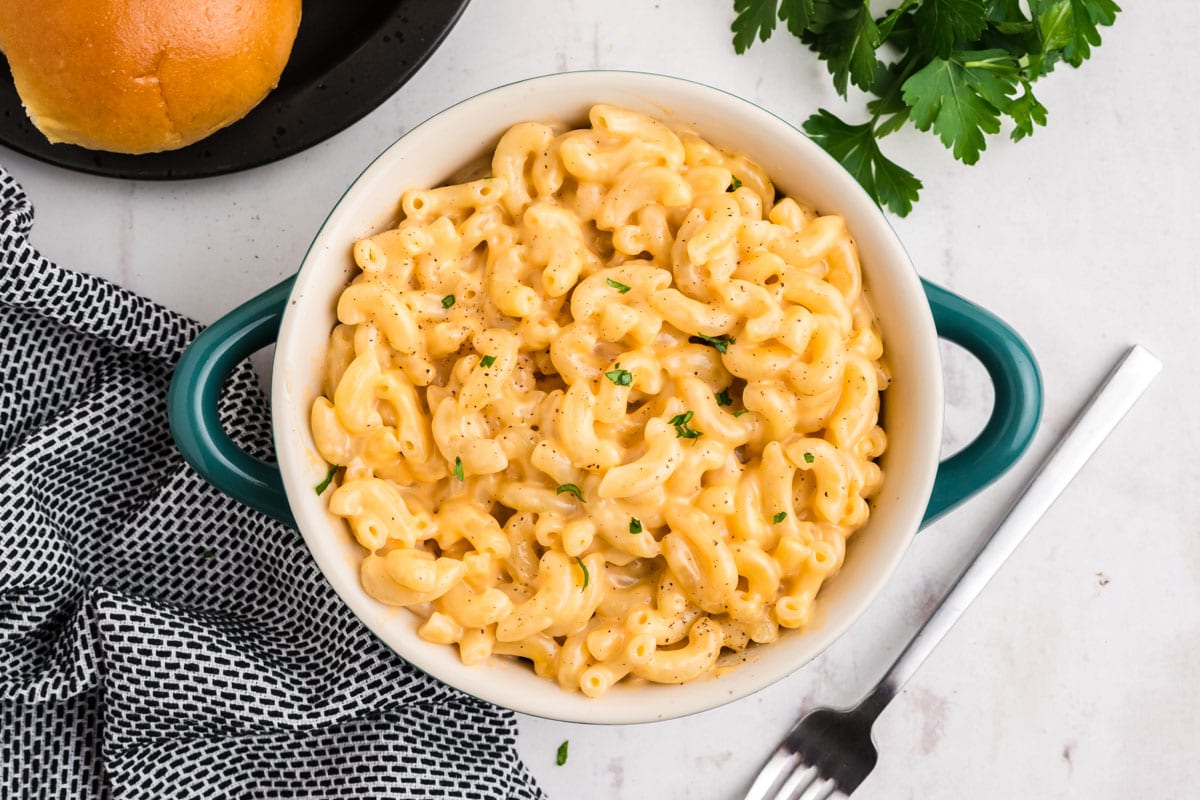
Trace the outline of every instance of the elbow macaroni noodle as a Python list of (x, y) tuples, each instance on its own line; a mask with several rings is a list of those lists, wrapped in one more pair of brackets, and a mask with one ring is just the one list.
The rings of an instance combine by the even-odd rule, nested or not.
[(721, 653), (772, 642), (785, 629), (811, 624), (817, 590), (841, 567), (847, 537), (864, 524), (883, 475), (875, 462), (887, 441), (878, 423), (880, 393), (888, 383), (881, 340), (863, 290), (856, 247), (843, 221), (777, 195), (769, 177), (752, 162), (643, 115), (603, 104), (590, 109), (590, 128), (562, 132), (538, 123), (517, 124), (499, 139), (488, 178), (401, 194), (399, 226), (357, 242), (352, 253), (361, 272), (342, 294), (326, 358), (324, 392), (312, 406), (311, 427), (321, 456), (344, 469), (328, 502), (364, 549), (361, 584), (378, 601), (415, 610), (424, 640), (458, 646), (462, 661), (471, 665), (496, 654), (528, 659), (538, 675), (594, 697), (626, 678), (678, 684), (712, 672)]

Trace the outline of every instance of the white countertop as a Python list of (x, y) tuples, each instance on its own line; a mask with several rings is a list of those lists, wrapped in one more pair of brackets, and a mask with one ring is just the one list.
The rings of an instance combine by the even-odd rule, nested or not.
[[(849, 634), (792, 677), (749, 699), (687, 719), (645, 726), (590, 727), (522, 717), (520, 750), (552, 798), (736, 798), (802, 708), (853, 701), (875, 681), (1117, 356), (1131, 343), (1143, 342), (1166, 362), (1162, 376), (875, 727), (880, 763), (855, 798), (1187, 797), (1200, 777), (1200, 424), (1187, 409), (1200, 395), (1197, 359), (1200, 229), (1195, 210), (1197, 112), (1190, 81), (1200, 70), (1200, 9), (1181, 0), (1128, 5), (1084, 70), (1061, 67), (1037, 91), (1050, 110), (1050, 125), (1019, 145), (995, 138), (977, 167), (962, 167), (929, 135), (908, 130), (886, 140), (890, 155), (925, 181), (923, 198), (910, 218), (893, 221), (922, 274), (995, 311), (1023, 333), (1041, 361), (1046, 385), (1045, 423), (1028, 456), (998, 484), (921, 534), (885, 593)], [(731, 0), (568, 0), (475, 0), (441, 49), (403, 90), (356, 126), (307, 152), (243, 174), (192, 182), (136, 183), (73, 174), (0, 149), (0, 161), (24, 184), (38, 211), (33, 241), (61, 264), (102, 275), (207, 322), (294, 271), (327, 210), (369, 159), (407, 129), (451, 103), (506, 81), (567, 69), (628, 68), (677, 74), (740, 94), (798, 124), (820, 105), (840, 109), (822, 64), (786, 33), (738, 58), (730, 46)], [(965, 441), (987, 413), (990, 394), (976, 365), (956, 356), (947, 364), (948, 444)], [(570, 739), (570, 760), (556, 767), (555, 750)]]

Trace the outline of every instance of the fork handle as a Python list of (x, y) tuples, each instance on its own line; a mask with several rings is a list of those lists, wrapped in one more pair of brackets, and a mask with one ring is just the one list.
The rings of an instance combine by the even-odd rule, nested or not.
[(1042, 463), (1013, 506), (946, 594), (941, 603), (907, 645), (878, 684), (856, 709), (856, 713), (872, 722), (904, 686), (959, 618), (1142, 394), (1162, 368), (1161, 362), (1146, 349), (1138, 345), (1131, 348), (1099, 387), (1063, 437)]

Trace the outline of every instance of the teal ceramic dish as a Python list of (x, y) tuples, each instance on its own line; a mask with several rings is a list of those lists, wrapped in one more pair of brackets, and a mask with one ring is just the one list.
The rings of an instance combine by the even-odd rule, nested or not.
[[(1027, 448), (1041, 419), (1042, 387), (1036, 360), (1020, 337), (994, 315), (937, 286), (921, 280), (882, 213), (840, 166), (796, 129), (762, 109), (724, 92), (675, 78), (626, 72), (587, 72), (548, 76), (506, 86), (460, 103), (412, 130), (371, 164), (345, 194), (316, 237), (298, 274), (246, 303), (207, 329), (181, 358), (171, 389), (169, 412), (176, 441), (189, 463), (222, 491), (300, 530), (329, 583), (364, 622), (400, 655), (441, 680), (484, 699), (530, 714), (572, 721), (607, 723), (645, 722), (690, 714), (751, 694), (797, 669), (824, 649), (858, 618), (893, 572), (917, 530), (969, 498), (1003, 474)], [(524, 120), (578, 122), (595, 101), (622, 105), (695, 130), (720, 147), (748, 154), (770, 174), (782, 192), (845, 218), (859, 248), (866, 289), (877, 316), (893, 378), (882, 411), (890, 445), (881, 462), (886, 476), (883, 491), (873, 501), (870, 523), (851, 538), (842, 572), (820, 592), (818, 622), (801, 632), (789, 632), (773, 644), (750, 650), (745, 663), (721, 676), (677, 686), (619, 684), (598, 700), (566, 693), (516, 662), (495, 659), (486, 667), (464, 667), (452, 649), (419, 640), (413, 614), (379, 604), (362, 590), (357, 573), (363, 554), (340, 520), (329, 514), (313, 489), (329, 468), (316, 453), (308, 427), (309, 410), (319, 390), (321, 366), (338, 296), (355, 269), (350, 254), (353, 241), (389, 226), (402, 188), (438, 184), (492, 147), (505, 128)], [(221, 385), (236, 363), (276, 341), (271, 407), (278, 464), (262, 462), (239, 450), (220, 426), (216, 407)], [(981, 360), (995, 389), (995, 405), (983, 431), (964, 450), (939, 463), (943, 408), (939, 337), (960, 345)]]

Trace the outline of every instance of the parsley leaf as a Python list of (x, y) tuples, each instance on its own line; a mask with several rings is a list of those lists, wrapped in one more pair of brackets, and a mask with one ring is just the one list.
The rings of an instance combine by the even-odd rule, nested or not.
[(922, 185), (911, 173), (888, 159), (882, 154), (870, 123), (850, 125), (823, 108), (803, 123), (805, 133), (840, 162), (879, 204), (899, 216), (907, 215), (918, 198)]
[(569, 740), (564, 740), (558, 747), (556, 755), (556, 766), (562, 766), (566, 763), (568, 756), (568, 750)]
[(773, 515), (772, 520), (773, 524), (777, 524), (785, 520), (787, 516), (787, 512), (780, 511)]
[(315, 492), (318, 496), (322, 495), (332, 482), (336, 472), (340, 467), (337, 465), (331, 465), (324, 479), (315, 486)]
[(444, 296), (441, 300), (441, 304), (444, 309), (449, 309), (455, 304), (456, 300), (455, 296), (452, 294)]
[(822, 0), (821, 9), (815, 20), (822, 29), (819, 34), (810, 30), (804, 32), (801, 37), (826, 63), (838, 93), (846, 98), (849, 82), (864, 90), (870, 89), (879, 61), (875, 52), (882, 42), (879, 30), (871, 13), (868, 0)]
[(689, 336), (689, 342), (699, 344), (706, 344), (713, 347), (722, 354), (727, 353), (728, 345), (736, 343), (736, 339), (731, 336), (712, 337), (701, 335)]
[(584, 562), (580, 557), (576, 556), (575, 559), (583, 574), (583, 583), (581, 587), (581, 591), (585, 590), (589, 584), (590, 577), (589, 572)]
[(567, 493), (572, 494), (581, 502), (586, 502), (582, 495), (581, 489), (575, 484), (571, 483), (567, 483), (557, 487), (556, 491), (556, 495)]
[(903, 85), (904, 100), (912, 107), (912, 119), (917, 128), (924, 131), (934, 130), (947, 148), (951, 148), (955, 157), (967, 164), (976, 164), (981, 152), (986, 148), (985, 133), (997, 133), (1000, 128), (999, 114), (1010, 106), (1009, 96), (1015, 92), (1017, 77), (1017, 65), (1014, 57), (1002, 49), (981, 51), (957, 51), (948, 58), (935, 58), (909, 78)]
[(1008, 105), (1007, 112), (1014, 120), (1015, 126), (1011, 135), (1012, 141), (1018, 141), (1033, 134), (1035, 125), (1045, 126), (1047, 119), (1047, 109), (1033, 96), (1031, 88), (1028, 82), (1023, 82), (1023, 94)]
[(718, 406), (728, 406), (732, 405), (732, 399), (729, 394), (728, 389), (724, 389), (714, 395)]
[(481, 366), (487, 368), (493, 366), (496, 360), (496, 357), (492, 355), (484, 355), (479, 362)]
[(743, 53), (754, 43), (755, 37), (764, 42), (769, 38), (775, 29), (778, 10), (778, 0), (734, 0), (734, 8), (737, 16), (731, 27), (734, 33), (733, 43), (737, 54)]
[(643, 526), (640, 520), (636, 518), (630, 518), (629, 531), (632, 534), (638, 534), (643, 532)]
[(729, 191), (733, 192), (739, 189), (743, 186), (743, 183), (738, 177), (734, 176), (730, 185)]
[(783, 0), (779, 9), (779, 16), (787, 25), (789, 32), (796, 36), (800, 36), (816, 19), (815, 0)]
[(614, 365), (614, 369), (604, 373), (605, 377), (611, 381), (614, 385), (621, 386), (630, 386), (632, 382), (632, 375), (630, 371), (625, 369), (621, 369), (619, 362)]
[(1101, 45), (1101, 37), (1097, 25), (1107, 26), (1114, 24), (1116, 13), (1121, 10), (1113, 0), (1031, 0), (1029, 5), (1046, 51), (1061, 50), (1062, 60), (1074, 67), (1079, 67), (1091, 54), (1091, 47)]
[(812, 464), (815, 460), (815, 456), (810, 452), (805, 452), (803, 456), (805, 463)]
[(606, 281), (607, 285), (617, 290), (621, 294), (628, 293), (631, 289), (631, 287), (607, 277)]
[(669, 420), (669, 423), (676, 428), (677, 438), (696, 439), (704, 434), (700, 431), (690, 428), (688, 424), (694, 416), (694, 411), (690, 411), (676, 415)]
[(982, 0), (925, 0), (914, 10), (913, 21), (916, 29), (922, 31), (928, 47), (935, 56), (943, 58), (949, 57), (957, 40), (971, 41), (977, 38), (987, 26), (987, 13)]
[(464, 481), (464, 471), (461, 457), (456, 456), (453, 471), (455, 478), (460, 482)]

